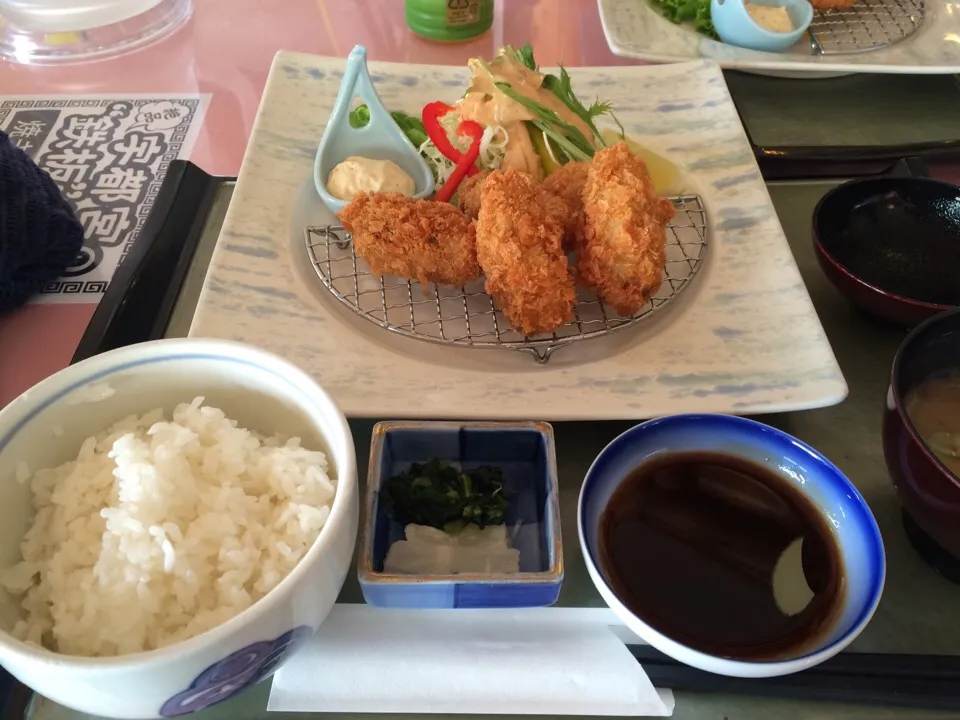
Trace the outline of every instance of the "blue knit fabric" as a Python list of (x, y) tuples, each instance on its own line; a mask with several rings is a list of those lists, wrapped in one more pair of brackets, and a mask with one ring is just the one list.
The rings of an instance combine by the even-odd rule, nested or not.
[(5, 133), (0, 132), (0, 315), (19, 307), (41, 290), (45, 284), (56, 279), (76, 260), (83, 243), (83, 230), (72, 209), (48, 174), (37, 166), (28, 155), (13, 144)]

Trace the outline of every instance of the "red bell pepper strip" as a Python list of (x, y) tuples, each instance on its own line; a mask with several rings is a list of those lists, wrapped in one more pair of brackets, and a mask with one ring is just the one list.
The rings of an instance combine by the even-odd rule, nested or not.
[(447, 180), (433, 198), (436, 202), (449, 202), (459, 186), (468, 175), (471, 168), (476, 170), (475, 165), (480, 153), (480, 146), (484, 130), (481, 125), (473, 121), (463, 121), (458, 128), (458, 135), (471, 137), (471, 147), (461, 155), (456, 167)]
[(422, 120), (427, 134), (441, 153), (453, 162), (457, 162), (461, 154), (449, 141), (446, 131), (440, 123), (440, 119), (455, 109), (451, 105), (438, 101), (427, 104), (422, 111)]
[[(427, 135), (441, 153), (455, 164), (459, 164), (462, 154), (449, 140), (446, 131), (440, 123), (440, 119), (456, 108), (438, 101), (427, 104), (422, 111), (422, 119)], [(473, 175), (478, 171), (476, 167), (472, 166), (467, 171), (468, 175)]]

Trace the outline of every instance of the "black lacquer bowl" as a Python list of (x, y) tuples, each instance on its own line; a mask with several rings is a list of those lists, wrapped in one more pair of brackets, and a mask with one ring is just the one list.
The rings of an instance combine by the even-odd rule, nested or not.
[(839, 186), (825, 195), (818, 204), (813, 217), (814, 244), (818, 261), (830, 281), (853, 303), (872, 314), (904, 326), (911, 327), (940, 312), (960, 305), (960, 187), (928, 178), (879, 177), (852, 181)]

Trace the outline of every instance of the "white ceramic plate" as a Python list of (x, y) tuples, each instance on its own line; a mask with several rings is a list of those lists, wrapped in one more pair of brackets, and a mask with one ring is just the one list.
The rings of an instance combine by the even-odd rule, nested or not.
[[(750, 413), (786, 411), (834, 404), (846, 397), (846, 386), (796, 266), (718, 66), (705, 61), (645, 67), (571, 69), (575, 90), (583, 97), (611, 100), (629, 134), (682, 167), (687, 189), (702, 196), (709, 218), (710, 247), (699, 277), (670, 306), (636, 328), (558, 350), (545, 366), (516, 351), (450, 348), (396, 336), (344, 309), (322, 285), (308, 263), (303, 236), (305, 226), (335, 222), (313, 189), (312, 160), (337, 91), (344, 60), (281, 52), (275, 59), (227, 216), (210, 266), (190, 335), (244, 340), (274, 351), (316, 376), (348, 416), (407, 418), (633, 419), (687, 411)], [(467, 68), (371, 63), (371, 72), (382, 100), (390, 108), (417, 114), (430, 100), (456, 101), (469, 79)]]
[(603, 27), (611, 51), (617, 55), (658, 62), (676, 62), (702, 58), (715, 60), (723, 68), (795, 78), (812, 78), (853, 73), (948, 74), (960, 72), (960, 3), (950, 0), (926, 0), (923, 22), (913, 34), (890, 46), (867, 52), (813, 56), (801, 48), (785, 53), (767, 53), (728, 45), (706, 37), (685, 24), (678, 25), (667, 20), (649, 0), (597, 0)]

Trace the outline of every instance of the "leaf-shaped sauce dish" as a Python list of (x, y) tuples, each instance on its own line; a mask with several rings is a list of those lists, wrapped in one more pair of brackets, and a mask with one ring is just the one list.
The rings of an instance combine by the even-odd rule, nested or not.
[[(351, 201), (337, 196), (328, 189), (331, 172), (349, 158), (361, 158), (374, 161), (389, 161), (414, 181), (414, 197), (420, 199), (429, 198), (434, 193), (434, 179), (430, 167), (390, 115), (377, 94), (367, 67), (367, 52), (365, 47), (357, 44), (349, 55), (338, 95), (318, 148), (314, 165), (314, 180), (316, 189), (322, 201), (336, 215)], [(369, 121), (362, 127), (351, 127), (350, 115), (355, 98), (361, 100), (369, 109)]]

